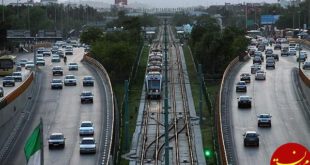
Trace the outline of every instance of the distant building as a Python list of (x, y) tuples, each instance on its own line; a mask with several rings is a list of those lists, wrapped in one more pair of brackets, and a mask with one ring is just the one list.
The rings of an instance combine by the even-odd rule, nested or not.
[(129, 4), (127, 2), (127, 0), (115, 0), (115, 5), (120, 5), (120, 6)]
[(57, 3), (57, 0), (40, 0), (40, 3), (44, 5), (45, 5), (53, 3)]
[(295, 7), (299, 6), (299, 4), (303, 1), (301, 0), (278, 0), (278, 4), (279, 3), (281, 7), (286, 8), (289, 6), (297, 6)]

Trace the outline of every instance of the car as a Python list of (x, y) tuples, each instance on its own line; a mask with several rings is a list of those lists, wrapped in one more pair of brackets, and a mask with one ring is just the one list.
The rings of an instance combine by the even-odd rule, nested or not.
[(306, 61), (306, 57), (305, 54), (299, 54), (299, 56), (297, 56), (296, 61), (298, 62), (302, 62)]
[(251, 81), (251, 75), (248, 73), (242, 73), (240, 76), (240, 81), (245, 81), (246, 83), (250, 83)]
[(281, 51), (281, 56), (289, 56), (290, 54), (289, 55), (289, 51), (288, 47), (283, 47)]
[(256, 72), (255, 76), (255, 80), (266, 80), (266, 72), (262, 71), (264, 70), (260, 70)]
[(258, 50), (263, 52), (264, 51), (265, 51), (266, 46), (264, 45), (266, 44), (259, 44), (257, 48)]
[(16, 64), (16, 71), (21, 72), (22, 70), (22, 66), (20, 64)]
[(57, 46), (53, 46), (51, 50), (52, 55), (53, 54), (56, 54), (59, 49), (59, 47)]
[(49, 51), (45, 50), (44, 52), (43, 50), (43, 56), (51, 56), (51, 51)]
[(96, 143), (94, 138), (92, 137), (86, 137), (82, 138), (82, 139), (80, 143), (80, 154), (87, 153), (94, 153), (95, 155), (96, 151)]
[(296, 52), (297, 52), (295, 48), (296, 47), (289, 47), (289, 52), (288, 52), (290, 56), (296, 56)]
[(255, 55), (254, 54), (256, 50), (256, 48), (250, 48), (249, 50), (249, 54), (251, 57)]
[(36, 54), (36, 58), (44, 58), (43, 54)]
[(45, 62), (44, 58), (37, 58), (36, 61), (36, 65), (41, 66), (45, 66)]
[(310, 61), (306, 61), (307, 62), (304, 62), (302, 67), (305, 71), (306, 70), (310, 69)]
[(60, 79), (52, 79), (51, 84), (51, 89), (62, 89), (63, 87), (63, 81)]
[(236, 85), (236, 92), (247, 92), (247, 88), (246, 83), (245, 81), (239, 81)]
[(269, 48), (265, 50), (265, 54), (272, 54), (273, 52), (273, 50)]
[(33, 61), (27, 61), (27, 63), (25, 65), (25, 69), (33, 69), (35, 66)]
[(61, 66), (53, 66), (52, 71), (53, 76), (59, 75), (62, 76), (63, 74), (63, 70)]
[(70, 50), (66, 49), (64, 54), (67, 56), (68, 55), (73, 55), (73, 50)]
[(94, 135), (94, 124), (90, 121), (82, 121), (80, 126), (79, 131), (80, 136), (87, 135)]
[(261, 57), (257, 56), (254, 56), (253, 60), (253, 64), (262, 64), (262, 60)]
[(258, 70), (261, 70), (261, 65), (257, 64), (255, 64), (251, 66), (251, 74), (255, 74)]
[(281, 50), (282, 46), (280, 45), (282, 44), (276, 43), (274, 47), (274, 50)]
[(64, 79), (64, 85), (66, 86), (71, 85), (76, 86), (77, 84), (76, 77), (73, 75), (66, 75)]
[(261, 60), (263, 63), (264, 59), (262, 52), (258, 51), (256, 51), (254, 55), (254, 57), (257, 56), (261, 57)]
[(83, 86), (94, 86), (94, 78), (91, 76), (84, 76), (83, 81)]
[(44, 54), (42, 53), (46, 50), (45, 49), (44, 47), (39, 47), (37, 50), (36, 54)]
[(276, 53), (272, 54), (273, 58), (278, 61), (279, 61), (279, 57), (278, 54), (274, 54)]
[(22, 80), (22, 72), (13, 72), (11, 76), (14, 78), (15, 82), (21, 82)]
[(259, 134), (255, 131), (247, 131), (243, 134), (244, 140), (244, 144), (245, 148), (247, 146), (253, 145), (258, 147), (259, 145)]
[(3, 87), (10, 86), (15, 86), (15, 81), (14, 77), (10, 76), (5, 76), (3, 79)]
[(262, 113), (262, 114), (257, 115), (258, 119), (258, 127), (267, 126), (267, 127), (271, 127), (271, 117), (272, 117), (271, 115), (266, 113)]
[(4, 95), (4, 90), (1, 86), (0, 88), (0, 97), (3, 97)]
[(307, 59), (307, 52), (305, 51), (300, 51), (300, 54), (304, 55)]
[(21, 59), (20, 61), (19, 59), (19, 63), (22, 67), (26, 67), (25, 66), (28, 61), (27, 59)]
[(78, 64), (74, 62), (70, 62), (68, 65), (68, 69), (69, 71), (74, 70), (78, 70)]
[(93, 103), (93, 95), (91, 91), (83, 91), (80, 96), (81, 101), (82, 105), (84, 103)]
[(271, 67), (271, 68), (275, 69), (275, 59), (272, 57), (268, 57), (266, 60), (266, 69)]
[(65, 147), (65, 139), (67, 138), (65, 138), (63, 133), (53, 133), (49, 136), (48, 140), (49, 148), (50, 149), (54, 147), (58, 147), (63, 148)]
[(252, 100), (251, 102), (252, 98), (250, 96), (242, 95), (244, 96), (240, 96), (238, 99), (238, 108), (251, 108), (252, 106)]
[(61, 60), (59, 55), (55, 54), (53, 54), (51, 60), (51, 62), (60, 62)]
[(64, 56), (64, 52), (63, 51), (59, 49), (56, 54), (60, 56), (58, 57), (63, 57)]

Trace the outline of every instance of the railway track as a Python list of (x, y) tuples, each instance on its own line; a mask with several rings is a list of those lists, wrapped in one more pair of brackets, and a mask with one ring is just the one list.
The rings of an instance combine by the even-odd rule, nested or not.
[[(169, 104), (171, 108), (169, 110), (169, 145), (172, 149), (170, 156), (170, 162), (173, 164), (197, 164), (194, 158), (194, 152), (190, 125), (188, 105), (181, 58), (179, 47), (175, 42), (171, 28), (169, 28), (168, 33), (170, 49), (170, 58), (168, 67), (169, 71), (168, 82), (169, 80)], [(147, 100), (145, 105), (142, 134), (142, 145), (140, 155), (140, 160), (139, 164), (153, 164), (157, 165), (164, 163), (164, 153), (165, 141), (164, 122), (163, 99), (157, 100)], [(158, 49), (162, 49), (161, 45), (163, 45), (163, 31), (161, 31), (158, 42), (154, 43), (153, 44), (152, 48)]]

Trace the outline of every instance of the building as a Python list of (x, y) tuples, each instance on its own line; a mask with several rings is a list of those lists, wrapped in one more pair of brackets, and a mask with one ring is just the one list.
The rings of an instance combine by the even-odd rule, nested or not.
[(120, 6), (124, 5), (128, 5), (127, 0), (115, 0), (115, 5), (122, 5)]

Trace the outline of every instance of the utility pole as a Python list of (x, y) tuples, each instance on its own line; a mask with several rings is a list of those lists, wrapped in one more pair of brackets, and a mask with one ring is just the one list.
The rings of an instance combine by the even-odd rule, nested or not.
[(165, 92), (164, 105), (165, 121), (164, 126), (165, 124), (165, 165), (169, 165), (169, 134), (168, 111), (168, 70), (167, 72), (168, 68), (167, 51), (168, 51), (167, 46), (168, 43), (167, 38), (167, 21), (165, 18), (164, 23), (164, 34), (165, 46), (164, 50), (165, 56)]
[(129, 122), (128, 119), (129, 119), (128, 115), (129, 117), (128, 112), (128, 80), (125, 80), (125, 151), (129, 150), (128, 149), (129, 136), (127, 135), (129, 135), (128, 130), (128, 126)]
[(200, 120), (200, 124), (202, 124), (202, 116), (203, 118), (202, 111), (202, 91), (203, 87), (202, 78), (202, 67), (200, 63), (198, 66), (198, 73), (200, 85), (199, 100), (199, 106)]
[(245, 28), (247, 31), (247, 3), (245, 3), (246, 8), (245, 13)]

